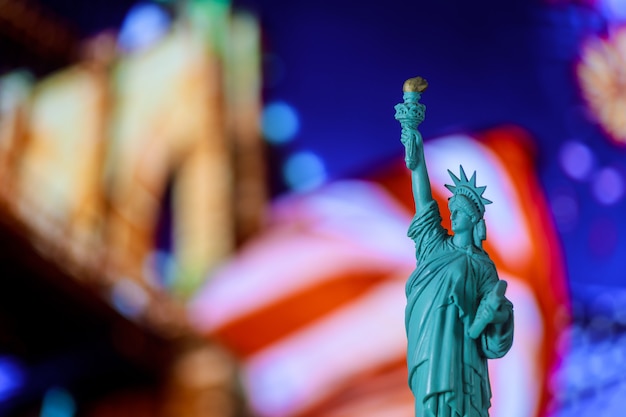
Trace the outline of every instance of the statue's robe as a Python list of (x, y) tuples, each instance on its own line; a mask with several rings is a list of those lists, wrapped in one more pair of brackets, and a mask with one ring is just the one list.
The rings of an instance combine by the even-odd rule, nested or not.
[(414, 217), (408, 232), (409, 237), (415, 241), (417, 266), (406, 283), (407, 303), (405, 321), (408, 340), (408, 358), (409, 384), (416, 400), (416, 417), (487, 417), (491, 396), (487, 365), (487, 359), (503, 357), (510, 348), (513, 338), (513, 323), (512, 304), (507, 300), (503, 307), (511, 310), (508, 321), (499, 326), (490, 323), (476, 340), (468, 337), (468, 330), (474, 319), (479, 303), (498, 281), (496, 268), (486, 252), (476, 247), (460, 248), (453, 244), (452, 237), (441, 225), (441, 218), (437, 204), (433, 201)]

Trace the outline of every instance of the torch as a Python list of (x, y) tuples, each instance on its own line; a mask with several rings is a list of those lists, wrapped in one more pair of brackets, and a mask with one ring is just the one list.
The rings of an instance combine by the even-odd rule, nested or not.
[(403, 103), (399, 103), (394, 107), (396, 111), (395, 118), (400, 122), (402, 129), (401, 141), (405, 147), (405, 161), (409, 169), (414, 169), (418, 163), (418, 145), (421, 146), (421, 135), (418, 130), (419, 124), (424, 120), (425, 114), (425, 105), (419, 102), (422, 92), (424, 92), (428, 86), (427, 81), (421, 77), (415, 77), (405, 81), (403, 88)]

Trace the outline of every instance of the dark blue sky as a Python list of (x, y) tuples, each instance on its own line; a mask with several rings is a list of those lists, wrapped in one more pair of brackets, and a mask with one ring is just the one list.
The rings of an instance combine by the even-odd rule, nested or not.
[[(610, 205), (600, 204), (594, 196), (590, 180), (578, 181), (566, 176), (559, 162), (559, 153), (566, 142), (575, 141), (589, 147), (597, 169), (612, 167), (626, 180), (625, 148), (612, 144), (589, 118), (575, 80), (574, 65), (579, 56), (581, 42), (586, 36), (606, 33), (609, 22), (599, 11), (576, 1), (545, 2), (516, 0), (504, 1), (489, 0), (470, 2), (463, 0), (366, 2), (351, 0), (305, 2), (284, 0), (238, 0), (233, 5), (248, 8), (259, 16), (263, 30), (263, 44), (266, 54), (264, 100), (287, 102), (298, 112), (300, 127), (293, 140), (286, 144), (269, 146), (274, 194), (287, 191), (280, 172), (283, 160), (295, 152), (307, 150), (320, 156), (330, 179), (359, 176), (376, 166), (402, 154), (398, 126), (393, 117), (393, 105), (400, 101), (402, 81), (416, 75), (426, 77), (430, 85), (422, 100), (427, 105), (427, 116), (420, 128), (425, 138), (462, 131), (473, 131), (508, 123), (522, 126), (537, 139), (537, 171), (550, 201), (564, 197), (576, 205), (576, 221), (559, 227), (574, 290), (592, 285), (626, 286), (622, 271), (626, 265), (626, 226), (624, 197)], [(107, 27), (119, 27), (125, 13), (134, 2), (128, 0), (79, 2), (67, 0), (41, 0), (75, 23), (85, 35)]]
[(472, 131), (508, 123), (522, 126), (536, 138), (538, 174), (551, 202), (565, 195), (576, 204), (576, 223), (561, 226), (561, 236), (574, 291), (582, 297), (587, 285), (626, 286), (622, 271), (626, 263), (626, 223), (621, 215), (626, 207), (623, 200), (609, 206), (599, 204), (593, 196), (590, 182), (570, 179), (559, 165), (559, 154), (564, 143), (574, 141), (589, 145), (597, 167), (612, 166), (626, 173), (624, 148), (613, 145), (589, 118), (578, 88), (574, 71), (581, 43), (586, 36), (605, 33), (607, 23), (596, 10), (571, 3), (558, 5), (529, 1), (488, 1), (470, 2), (455, 0), (432, 2), (391, 1), (379, 2), (338, 1), (294, 2), (279, 0), (262, 0), (255, 3), (263, 25), (266, 50), (280, 62), (276, 76), (271, 65), (266, 68), (270, 80), (265, 91), (266, 101), (283, 100), (294, 106), (300, 115), (301, 128), (293, 142), (273, 148), (276, 154), (285, 156), (301, 149), (309, 150), (321, 156), (330, 178), (358, 176), (374, 166), (402, 153), (397, 122), (393, 118), (393, 107), (401, 98), (401, 85), (405, 79), (417, 75), (426, 77), (430, 85), (422, 100), (427, 105), (427, 116), (420, 128), (425, 138), (462, 131)]
[(453, 131), (479, 128), (509, 122), (521, 124), (539, 137), (549, 140), (567, 135), (562, 105), (576, 100), (568, 62), (575, 52), (576, 39), (584, 29), (569, 22), (553, 22), (536, 7), (529, 7), (527, 2), (473, 2), (452, 1), (430, 2), (393, 2), (361, 4), (357, 2), (287, 2), (267, 0), (260, 2), (268, 49), (283, 61), (282, 79), (266, 91), (266, 98), (286, 100), (296, 106), (301, 115), (302, 129), (294, 145), (307, 147), (323, 155), (331, 176), (340, 176), (357, 171), (383, 155), (394, 155), (401, 149), (395, 138), (398, 129), (394, 119), (387, 116), (400, 97), (402, 81), (412, 76), (421, 75), (428, 79), (430, 88), (423, 98), (428, 107), (426, 120), (422, 126), (423, 136), (430, 137)]

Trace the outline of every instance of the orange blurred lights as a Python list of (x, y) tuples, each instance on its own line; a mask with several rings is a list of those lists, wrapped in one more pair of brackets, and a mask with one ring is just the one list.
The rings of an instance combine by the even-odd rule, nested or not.
[[(84, 43), (80, 62), (35, 82), (20, 72), (0, 77), (0, 202), (16, 220), (24, 224), (35, 245), (62, 257), (64, 267), (98, 276), (109, 285), (120, 277), (132, 278), (147, 291), (166, 289), (184, 298), (194, 292), (217, 266), (233, 252), (237, 243), (252, 235), (263, 223), (263, 211), (267, 198), (259, 125), (260, 105), (260, 36), (258, 22), (251, 14), (233, 12), (228, 1), (191, 1), (179, 10), (175, 21), (170, 27), (152, 4), (142, 19), (131, 13), (121, 34), (103, 33)], [(170, 252), (172, 262), (160, 270), (154, 270), (156, 253), (160, 250)], [(134, 38), (138, 30), (149, 26), (157, 32), (150, 39)], [(124, 42), (124, 54), (115, 46)]]
[(581, 49), (581, 57), (576, 67), (576, 71), (581, 89), (593, 117), (602, 127), (614, 141), (620, 144), (626, 144), (626, 27), (622, 26), (605, 38), (593, 36), (588, 39)]

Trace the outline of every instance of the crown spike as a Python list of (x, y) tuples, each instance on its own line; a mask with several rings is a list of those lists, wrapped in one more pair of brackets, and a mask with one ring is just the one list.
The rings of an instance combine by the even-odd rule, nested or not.
[(459, 165), (460, 169), (461, 180), (466, 183), (468, 182), (468, 180), (466, 174), (461, 164), (460, 166)]
[(458, 185), (461, 181), (452, 171), (448, 169), (449, 170), (447, 170), (454, 183), (455, 186)]
[(472, 175), (472, 176), (469, 181), (471, 185), (475, 188), (476, 188), (476, 171), (474, 171)]

